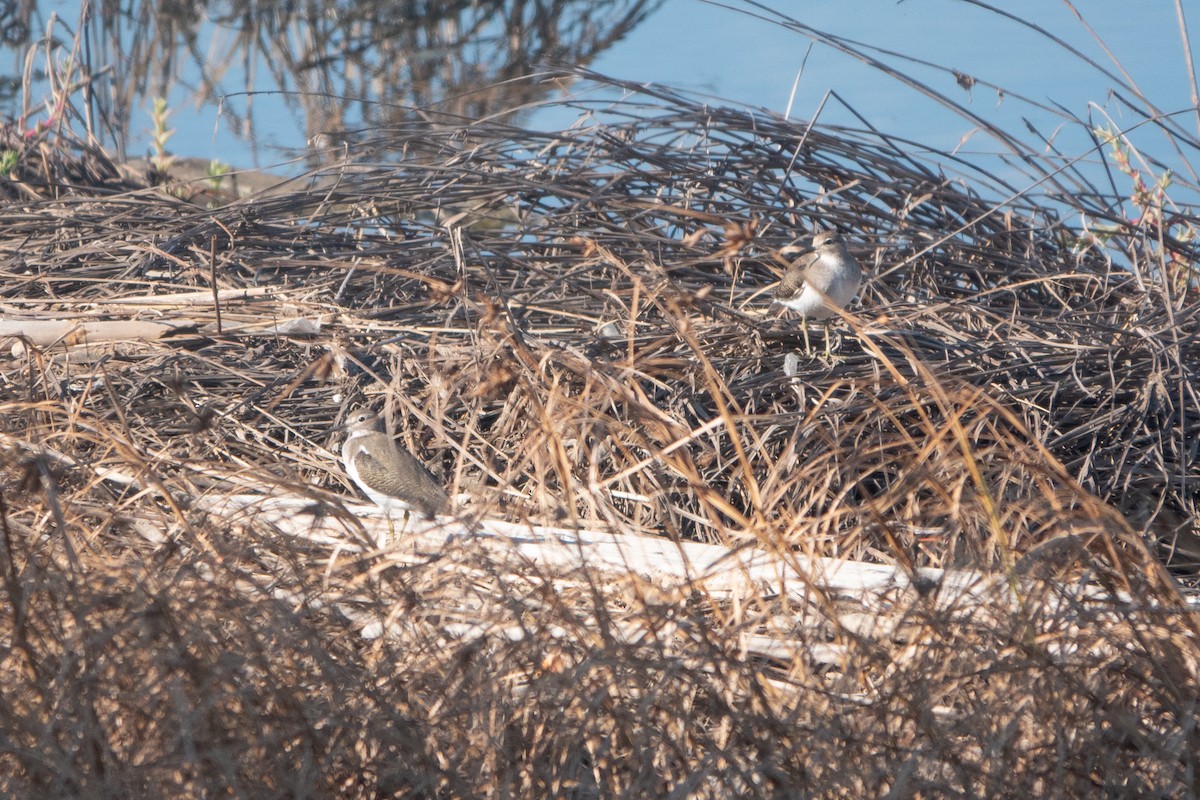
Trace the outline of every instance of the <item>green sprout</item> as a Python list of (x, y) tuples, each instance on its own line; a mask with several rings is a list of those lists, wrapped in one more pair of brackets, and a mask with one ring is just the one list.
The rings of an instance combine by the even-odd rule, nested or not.
[(171, 167), (172, 159), (166, 148), (167, 142), (176, 131), (167, 127), (167, 119), (171, 112), (168, 108), (166, 99), (161, 97), (154, 100), (151, 115), (153, 127), (151, 133), (151, 142), (154, 152), (151, 162), (156, 169), (164, 173)]
[(0, 152), (0, 175), (8, 179), (12, 179), (19, 160), (19, 152), (12, 150), (4, 150)]
[(213, 158), (208, 165), (206, 171), (210, 188), (214, 191), (219, 191), (223, 178), (232, 171), (232, 167)]

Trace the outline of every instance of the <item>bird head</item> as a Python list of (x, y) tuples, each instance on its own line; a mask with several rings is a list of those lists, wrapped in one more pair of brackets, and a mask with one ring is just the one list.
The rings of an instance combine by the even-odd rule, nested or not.
[(820, 231), (814, 234), (809, 245), (805, 246), (797, 244), (788, 245), (779, 249), (779, 254), (789, 260), (795, 260), (800, 256), (813, 252), (827, 245), (835, 245), (844, 244), (844, 240), (840, 232), (836, 230)]
[(375, 431), (384, 430), (383, 418), (381, 414), (372, 411), (365, 407), (359, 407), (351, 410), (344, 423), (333, 428), (330, 432), (350, 431), (354, 432), (365, 431)]

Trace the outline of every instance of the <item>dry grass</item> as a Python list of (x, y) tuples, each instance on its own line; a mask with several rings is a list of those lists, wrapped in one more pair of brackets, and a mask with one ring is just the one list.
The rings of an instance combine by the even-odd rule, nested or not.
[[(1199, 362), (1194, 288), (1171, 281), (1162, 252), (1191, 253), (1185, 241), (1154, 242), (1130, 225), (1110, 250), (1085, 246), (1051, 211), (1020, 198), (996, 207), (871, 134), (824, 130), (663, 96), (619, 108), (629, 119), (551, 135), (452, 120), (390, 131), (380, 142), (400, 163), (342, 163), (271, 193), (204, 209), (162, 189), (143, 187), (66, 133), (28, 145), (0, 207), (0, 256), (5, 314), (80, 320), (151, 318), (180, 326), (175, 335), (151, 342), (25, 344), (0, 359), (3, 571), (0, 787), (21, 796), (873, 796), (1185, 796), (1197, 767), (1197, 652), (1193, 614), (1166, 568), (1190, 582), (1197, 564), (1194, 366)], [(333, 514), (329, 490), (348, 495), (326, 431), (361, 394), (386, 396), (406, 441), (480, 514), (916, 567), (964, 567), (1007, 576), (1012, 587), (967, 605), (936, 603), (939, 589), (852, 617), (852, 598), (772, 594), (721, 600), (631, 575), (620, 581), (513, 566), (465, 543), (422, 559), (338, 555), (335, 548), (200, 511), (195, 499), (260, 486), (308, 493)], [(799, 356), (800, 330), (767, 305), (777, 249), (817, 225), (842, 226), (870, 274), (858, 315), (831, 327), (837, 361)], [(144, 296), (269, 287), (269, 294), (205, 305), (150, 306)], [(390, 621), (389, 636), (365, 641), (343, 611)], [(322, 323), (315, 335), (282, 335), (263, 326), (301, 318)], [(106, 468), (137, 476), (135, 487), (99, 478)], [(1110, 251), (1124, 251), (1139, 269), (1112, 266)]]

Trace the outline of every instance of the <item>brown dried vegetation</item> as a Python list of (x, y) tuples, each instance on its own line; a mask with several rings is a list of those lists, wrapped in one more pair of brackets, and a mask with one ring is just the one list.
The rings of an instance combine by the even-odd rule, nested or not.
[[(62, 135), (23, 157), (0, 206), (0, 268), (5, 316), (85, 322), (151, 320), (171, 330), (156, 340), (7, 342), (0, 364), (0, 582), (5, 598), (0, 619), (0, 791), (25, 796), (783, 797), (1184, 795), (1197, 768), (1197, 626), (1177, 584), (1196, 572), (1196, 300), (1157, 274), (1147, 232), (1128, 226), (1117, 235), (1141, 272), (1114, 267), (1097, 248), (1081, 248), (1051, 210), (1018, 199), (996, 207), (871, 134), (820, 129), (663, 96), (621, 108), (629, 119), (548, 135), (492, 124), (415, 125), (386, 135), (397, 164), (340, 163), (271, 192), (203, 208), (122, 174), (102, 153)], [(349, 494), (326, 431), (360, 394), (387, 395), (402, 437), (454, 491), (472, 495), (472, 514), (891, 564), (904, 573), (937, 566), (1002, 575), (1006, 590), (947, 605), (936, 585), (868, 607), (817, 590), (718, 598), (633, 573), (621, 581), (500, 561), (466, 542), (407, 558), (285, 536), (261, 522), (206, 513), (196, 498), (254, 490), (307, 493), (325, 514), (345, 515), (330, 493)], [(798, 327), (767, 304), (777, 249), (819, 225), (842, 227), (870, 275), (854, 317), (830, 325), (836, 361), (804, 356)], [(388, 635), (365, 640), (345, 610), (387, 623)], [(219, 298), (155, 306), (154, 299), (189, 291)], [(275, 326), (302, 319), (322, 326), (308, 335)]]

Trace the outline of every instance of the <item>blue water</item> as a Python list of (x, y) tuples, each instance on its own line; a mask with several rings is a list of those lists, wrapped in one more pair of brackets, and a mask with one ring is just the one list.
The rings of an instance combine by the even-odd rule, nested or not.
[[(804, 120), (818, 114), (821, 123), (863, 127), (851, 109), (882, 132), (982, 159), (1003, 149), (971, 123), (874, 68), (772, 21), (774, 15), (743, 1), (668, 0), (658, 12), (590, 65), (595, 71), (634, 82), (651, 82), (683, 90), (716, 104), (757, 107)], [(1065, 154), (1100, 163), (1084, 130), (1053, 110), (1034, 108), (1015, 95), (1104, 123), (1120, 128), (1137, 121), (1109, 95), (1115, 81), (1024, 26), (962, 0), (810, 0), (774, 3), (811, 28), (957, 70), (1007, 90), (1004, 96), (980, 83), (966, 91), (950, 73), (904, 60), (900, 55), (874, 55), (967, 107), (974, 113), (1040, 147), (1024, 127), (1027, 118)], [(1119, 68), (1064, 3), (1045, 0), (1005, 0), (1003, 9), (1048, 30), (1116, 74), (1126, 69), (1130, 79), (1164, 112), (1185, 111), (1195, 106), (1174, 3), (1100, 0), (1079, 3), (1086, 20), (1121, 63)], [(171, 98), (174, 152), (243, 166), (276, 164), (304, 146), (302, 125), (279, 94), (265, 92), (254, 97), (256, 139), (252, 144), (239, 138), (211, 104), (198, 107), (182, 87)], [(1163, 134), (1145, 128), (1132, 134), (1132, 141), (1189, 179), (1191, 151), (1176, 155)], [(524, 123), (531, 127), (560, 128), (576, 121), (576, 112), (561, 108), (542, 108)], [(129, 155), (147, 153), (149, 116), (130, 133)], [(1198, 118), (1191, 112), (1179, 120), (1192, 135), (1200, 134)], [(1194, 29), (1200, 31), (1200, 6), (1184, 3)], [(241, 75), (230, 73), (223, 84), (228, 92), (240, 89)], [(75, 2), (56, 5), (63, 18), (73, 21)], [(246, 97), (232, 96), (225, 101), (239, 111), (245, 108)], [(594, 97), (583, 85), (572, 88), (582, 97)]]
[[(597, 61), (595, 71), (634, 81), (651, 81), (807, 120), (819, 112), (821, 123), (863, 127), (853, 111), (884, 133), (977, 158), (1004, 150), (973, 123), (870, 65), (769, 20), (774, 17), (740, 2), (710, 3), (695, 0), (669, 0), (660, 12)], [(853, 40), (871, 54), (1039, 149), (1045, 146), (1025, 129), (1027, 119), (1065, 155), (1098, 166), (1100, 158), (1084, 129), (1055, 110), (1037, 108), (1017, 96), (1119, 129), (1139, 121), (1109, 95), (1114, 83), (1098, 69), (1021, 24), (962, 0), (909, 0), (905, 2), (864, 2), (857, 0), (809, 0), (803, 4), (776, 2), (809, 28)], [(1123, 75), (1164, 113), (1188, 111), (1177, 119), (1193, 137), (1200, 134), (1188, 68), (1174, 6), (1168, 2), (1130, 4), (1124, 0), (1092, 0), (1080, 4), (1095, 38), (1064, 3), (1044, 0), (1004, 0), (1001, 8), (1046, 30), (1114, 74)], [(1145, 126), (1130, 135), (1132, 142), (1190, 180), (1189, 150), (1181, 160), (1162, 133)], [(902, 55), (965, 73), (981, 81), (968, 91), (959, 86), (953, 74), (904, 59)], [(1184, 3), (1192, 28), (1200, 32), (1200, 4)], [(564, 123), (565, 115), (544, 114), (547, 123)], [(1103, 176), (1093, 168), (1087, 176), (1098, 184)], [(990, 83), (1006, 90), (1004, 94), (981, 84)], [(872, 46), (901, 55), (879, 54)], [(1192, 48), (1200, 55), (1200, 40)]]

